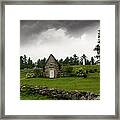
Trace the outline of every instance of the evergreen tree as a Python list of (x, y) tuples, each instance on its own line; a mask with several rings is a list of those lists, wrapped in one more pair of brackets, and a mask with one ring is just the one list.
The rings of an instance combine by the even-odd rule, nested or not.
[(59, 61), (59, 64), (62, 65), (63, 65), (63, 61), (62, 57)]
[(69, 63), (69, 57), (66, 57), (63, 63), (64, 65), (68, 65)]
[(43, 68), (45, 66), (46, 62), (46, 58), (44, 57), (41, 61), (41, 68)]
[(91, 57), (91, 61), (90, 61), (93, 66), (94, 64), (94, 59), (95, 58)]
[(23, 62), (24, 68), (27, 68), (27, 58), (25, 54), (23, 57)]
[(79, 58), (75, 53), (73, 56), (74, 65), (78, 65), (79, 63)]
[(39, 58), (36, 63), (36, 67), (41, 68), (42, 64), (41, 66), (41, 60)]
[(80, 58), (80, 63), (81, 61), (82, 65), (86, 65), (86, 59), (87, 61), (86, 57), (87, 58), (85, 54), (83, 54)]
[(28, 61), (27, 68), (31, 68), (29, 69), (33, 68), (33, 63), (31, 59), (30, 58), (29, 56)]
[(20, 56), (20, 69), (24, 69), (24, 65), (23, 56)]
[(96, 59), (97, 57), (97, 59), (96, 63), (99, 64), (100, 62), (100, 30), (98, 30), (98, 40), (97, 44), (94, 49), (95, 52), (96, 50), (97, 54), (95, 57)]
[(69, 61), (70, 65), (74, 65), (74, 58), (70, 57)]
[(90, 62), (87, 58), (86, 61), (86, 65), (90, 65)]

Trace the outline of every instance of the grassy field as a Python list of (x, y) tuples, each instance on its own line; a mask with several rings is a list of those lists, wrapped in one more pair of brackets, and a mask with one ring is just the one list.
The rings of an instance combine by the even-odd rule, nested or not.
[(66, 90), (74, 90), (85, 91), (89, 91), (97, 93), (99, 92), (99, 78), (98, 74), (94, 73), (92, 73), (88, 76), (90, 77), (85, 78), (73, 77), (69, 77), (57, 78), (53, 79), (45, 78), (28, 78), (30, 79), (21, 78), (21, 85), (25, 84), (35, 86), (46, 86), (50, 88), (58, 88)]
[[(21, 70), (20, 77), (20, 84), (23, 85), (28, 84), (26, 85), (37, 86), (47, 86), (49, 88), (55, 88), (67, 90), (69, 91), (74, 90), (84, 91), (88, 91), (99, 94), (100, 90), (100, 77), (99, 72), (92, 73), (88, 73), (88, 74), (87, 78), (75, 77), (62, 77), (53, 79), (45, 78), (31, 78), (27, 79), (26, 77), (26, 73), (30, 71), (27, 70)], [(30, 100), (34, 99), (38, 100), (39, 99), (48, 99), (47, 96), (29, 96), (25, 95), (20, 97), (22, 98), (21, 99), (27, 100), (28, 99), (32, 99)], [(99, 70), (99, 66), (95, 67), (97, 66), (86, 66), (85, 65), (86, 69), (91, 69), (89, 68), (93, 69), (94, 68)], [(75, 69), (79, 68), (81, 66), (74, 66)]]

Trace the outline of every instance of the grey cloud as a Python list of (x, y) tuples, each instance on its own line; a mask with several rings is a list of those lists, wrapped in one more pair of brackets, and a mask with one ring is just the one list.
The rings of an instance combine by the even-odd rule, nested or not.
[(57, 30), (61, 28), (66, 30), (66, 33), (67, 35), (76, 37), (80, 36), (87, 31), (89, 31), (90, 33), (90, 31), (98, 29), (98, 28), (100, 25), (100, 21), (98, 20), (21, 20), (20, 23), (20, 38), (21, 46), (24, 45), (34, 42), (35, 38), (37, 38), (38, 34), (41, 34), (39, 33), (49, 30), (47, 29), (51, 29), (53, 28)]

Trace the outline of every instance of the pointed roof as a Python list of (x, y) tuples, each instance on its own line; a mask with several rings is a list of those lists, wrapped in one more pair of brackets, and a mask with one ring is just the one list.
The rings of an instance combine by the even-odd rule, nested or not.
[(50, 55), (47, 60), (46, 63), (47, 65), (47, 63), (50, 58), (50, 57), (54, 57), (52, 58), (57, 62), (58, 66), (59, 64), (55, 57), (51, 54)]

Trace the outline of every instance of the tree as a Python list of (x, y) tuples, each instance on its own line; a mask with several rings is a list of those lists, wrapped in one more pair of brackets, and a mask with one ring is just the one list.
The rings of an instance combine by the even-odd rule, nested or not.
[(41, 68), (43, 68), (45, 66), (46, 62), (46, 58), (44, 57), (45, 58), (41, 59)]
[(98, 40), (97, 44), (93, 50), (97, 52), (97, 55), (94, 57), (97, 58), (96, 64), (97, 62), (99, 65), (100, 61), (100, 30), (98, 30)]
[(74, 58), (70, 57), (69, 61), (70, 65), (74, 65)]
[(86, 61), (86, 65), (90, 65), (90, 62), (87, 58)]
[(64, 65), (68, 65), (69, 63), (69, 57), (66, 57), (63, 63)]
[(78, 65), (79, 63), (79, 58), (75, 53), (73, 56), (74, 65)]
[(59, 61), (59, 64), (62, 65), (63, 65), (63, 61), (62, 57)]
[(32, 68), (35, 66), (35, 62), (34, 64), (30, 57), (29, 56), (28, 60), (26, 55), (22, 56), (20, 56), (20, 69), (29, 68), (31, 69)]
[(24, 65), (23, 56), (20, 56), (20, 69), (24, 69)]
[(94, 65), (94, 61), (95, 61), (93, 57), (91, 57), (91, 61), (90, 61), (92, 65)]
[(86, 58), (87, 58), (85, 54), (84, 54), (79, 58), (81, 58), (80, 61), (82, 64), (83, 65), (87, 64), (86, 63)]
[(39, 58), (36, 63), (36, 67), (41, 68), (41, 60)]
[(43, 68), (45, 66), (46, 62), (46, 58), (44, 56), (44, 58), (40, 60), (39, 58), (37, 61), (36, 63), (35, 61), (35, 66), (38, 68)]
[(29, 56), (27, 64), (27, 68), (31, 68), (29, 69), (33, 68), (33, 63), (31, 59), (30, 58)]
[(27, 68), (27, 58), (25, 54), (23, 57), (23, 64), (24, 68)]
[(96, 58), (99, 59), (100, 57), (100, 45), (98, 43), (94, 49), (94, 51), (98, 51), (97, 52)]

